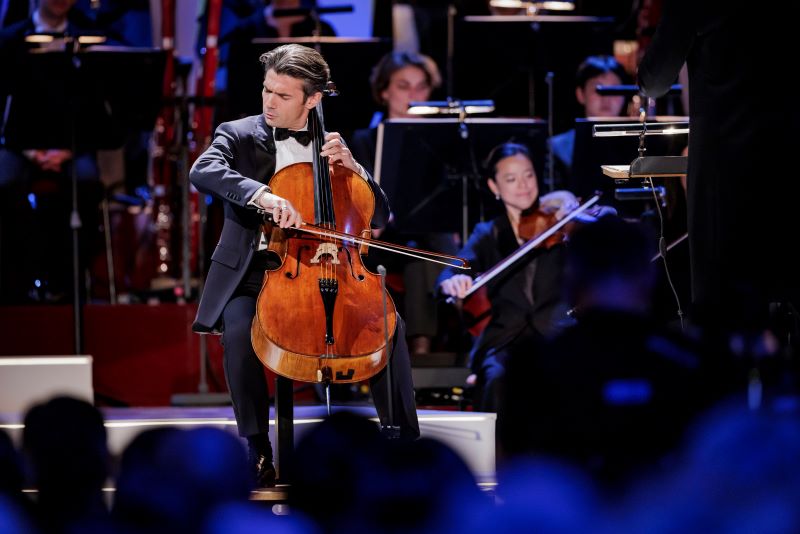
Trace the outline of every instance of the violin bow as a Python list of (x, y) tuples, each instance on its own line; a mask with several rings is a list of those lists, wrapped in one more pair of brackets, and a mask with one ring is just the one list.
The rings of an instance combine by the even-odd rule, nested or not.
[(466, 259), (455, 256), (398, 245), (374, 239), (357, 236), (304, 222), (301, 228), (291, 228), (291, 229), (323, 237), (365, 245), (390, 252), (404, 255), (425, 261), (441, 264), (450, 267), (467, 270), (470, 269), (469, 263)]

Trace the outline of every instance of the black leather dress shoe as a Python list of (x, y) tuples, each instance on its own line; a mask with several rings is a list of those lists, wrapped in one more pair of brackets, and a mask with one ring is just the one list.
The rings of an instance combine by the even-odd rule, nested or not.
[(276, 483), (276, 471), (271, 459), (267, 458), (267, 456), (260, 454), (251, 454), (251, 464), (254, 470), (255, 484), (255, 488), (265, 488), (274, 487)]

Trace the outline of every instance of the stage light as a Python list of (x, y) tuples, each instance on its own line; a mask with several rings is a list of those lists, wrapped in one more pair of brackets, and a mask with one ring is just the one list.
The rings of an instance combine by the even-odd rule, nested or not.
[(469, 101), (449, 100), (442, 101), (413, 102), (409, 103), (408, 113), (412, 115), (460, 115), (464, 114), (469, 115), (494, 112), (495, 106), (493, 100), (473, 100)]

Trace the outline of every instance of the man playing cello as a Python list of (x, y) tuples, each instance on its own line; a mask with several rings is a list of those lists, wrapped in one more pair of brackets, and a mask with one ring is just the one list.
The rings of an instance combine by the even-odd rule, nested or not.
[[(265, 71), (262, 95), (263, 113), (219, 125), (211, 145), (195, 162), (190, 175), (191, 182), (200, 190), (223, 201), (225, 219), (220, 239), (215, 251), (193, 329), (199, 332), (222, 332), (225, 372), (240, 435), (247, 438), (257, 486), (274, 485), (275, 472), (272, 462), (272, 450), (268, 437), (269, 413), (268, 387), (261, 363), (251, 345), (251, 326), (265, 270), (277, 267), (277, 258), (266, 250), (266, 240), (260, 229), (266, 211), (280, 228), (300, 227), (304, 222), (290, 199), (277, 196), (265, 185), (274, 174), (290, 164), (311, 161), (313, 156), (307, 125), (309, 113), (321, 99), (330, 77), (329, 67), (321, 55), (313, 49), (298, 45), (285, 45), (263, 54), (260, 59)], [(390, 419), (388, 406), (393, 406), (393, 420), (400, 428), (400, 438), (413, 439), (420, 435), (403, 322), (398, 318), (390, 361), (393, 380), (392, 403), (388, 395), (385, 369), (371, 379), (373, 399), (382, 424), (386, 425)], [(371, 226), (380, 227), (386, 223), (389, 212), (386, 196), (353, 156), (338, 133), (326, 133), (320, 154), (331, 165), (345, 167), (365, 178), (373, 191), (377, 203)]]

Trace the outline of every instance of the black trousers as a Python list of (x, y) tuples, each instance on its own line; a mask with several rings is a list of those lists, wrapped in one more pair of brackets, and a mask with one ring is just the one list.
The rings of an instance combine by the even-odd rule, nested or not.
[[(269, 428), (269, 390), (262, 364), (254, 352), (251, 341), (251, 324), (254, 317), (257, 297), (263, 275), (263, 264), (255, 259), (239, 287), (223, 311), (223, 333), (222, 340), (224, 351), (223, 361), (227, 384), (230, 391), (239, 433), (243, 437), (267, 433)], [(392, 353), (387, 367), (391, 367), (394, 424), (400, 427), (400, 434), (402, 439), (416, 439), (419, 435), (419, 430), (404, 322), (398, 315), (397, 326), (393, 341)], [(389, 425), (389, 398), (387, 368), (370, 379), (371, 392), (381, 425)]]

